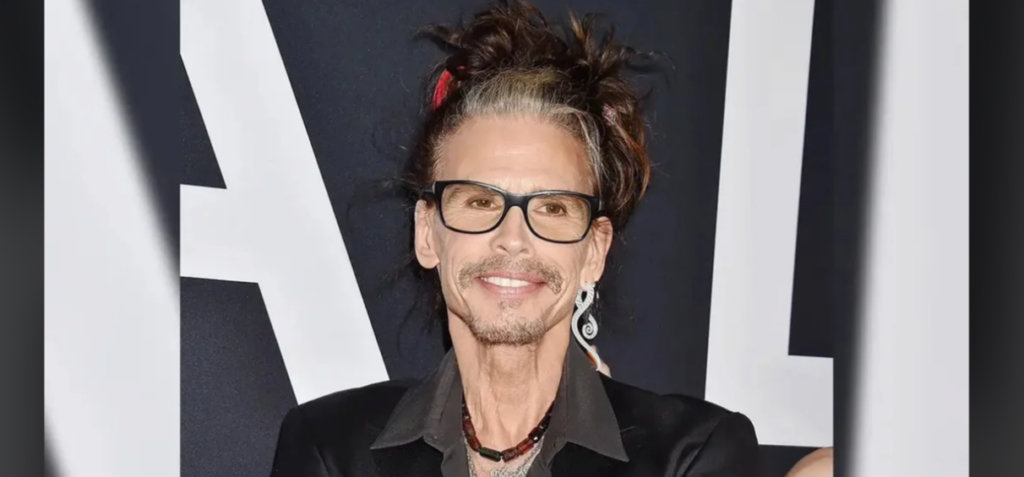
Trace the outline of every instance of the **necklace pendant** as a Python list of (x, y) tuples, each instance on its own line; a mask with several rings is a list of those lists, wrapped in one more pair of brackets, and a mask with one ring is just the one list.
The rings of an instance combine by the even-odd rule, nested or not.
[(477, 452), (483, 457), (493, 461), (498, 462), (502, 461), (502, 456), (501, 452), (485, 447), (481, 446)]

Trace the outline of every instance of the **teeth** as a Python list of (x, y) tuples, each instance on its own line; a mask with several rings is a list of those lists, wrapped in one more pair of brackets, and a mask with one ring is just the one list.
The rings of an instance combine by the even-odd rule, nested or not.
[(522, 287), (532, 285), (532, 283), (526, 281), (515, 279), (500, 277), (482, 277), (481, 279), (486, 282), (499, 286), (504, 287)]

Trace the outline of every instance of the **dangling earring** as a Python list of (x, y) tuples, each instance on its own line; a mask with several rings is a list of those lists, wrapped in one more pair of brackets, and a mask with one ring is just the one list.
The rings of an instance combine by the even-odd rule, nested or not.
[[(598, 325), (590, 310), (597, 296), (594, 283), (589, 283), (578, 289), (575, 304), (576, 308), (572, 317), (572, 332), (578, 343), (585, 349), (587, 353), (595, 363), (596, 369), (600, 370), (602, 362), (595, 349), (586, 341), (596, 337), (598, 330)], [(579, 320), (586, 314), (586, 321), (582, 328), (579, 325)]]

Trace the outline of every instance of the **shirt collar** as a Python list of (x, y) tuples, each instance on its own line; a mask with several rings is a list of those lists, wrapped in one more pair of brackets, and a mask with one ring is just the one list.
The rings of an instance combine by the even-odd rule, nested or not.
[[(552, 424), (545, 438), (546, 442), (556, 442), (559, 448), (564, 440), (617, 460), (628, 461), (622, 442), (620, 428), (598, 373), (580, 347), (570, 345), (563, 367), (562, 378), (552, 412)], [(371, 448), (379, 449), (403, 445), (421, 438), (443, 452), (461, 438), (461, 410), (462, 386), (454, 349), (447, 353), (437, 370), (419, 385), (411, 389), (404, 395)]]

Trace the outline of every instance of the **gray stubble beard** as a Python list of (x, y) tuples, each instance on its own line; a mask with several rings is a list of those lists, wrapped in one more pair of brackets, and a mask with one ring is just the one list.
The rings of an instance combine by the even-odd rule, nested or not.
[(541, 318), (529, 320), (524, 317), (515, 315), (516, 311), (522, 304), (524, 300), (501, 300), (499, 304), (500, 319), (495, 323), (487, 323), (471, 313), (466, 316), (463, 320), (474, 336), (481, 344), (492, 346), (527, 346), (539, 342), (548, 329)]

